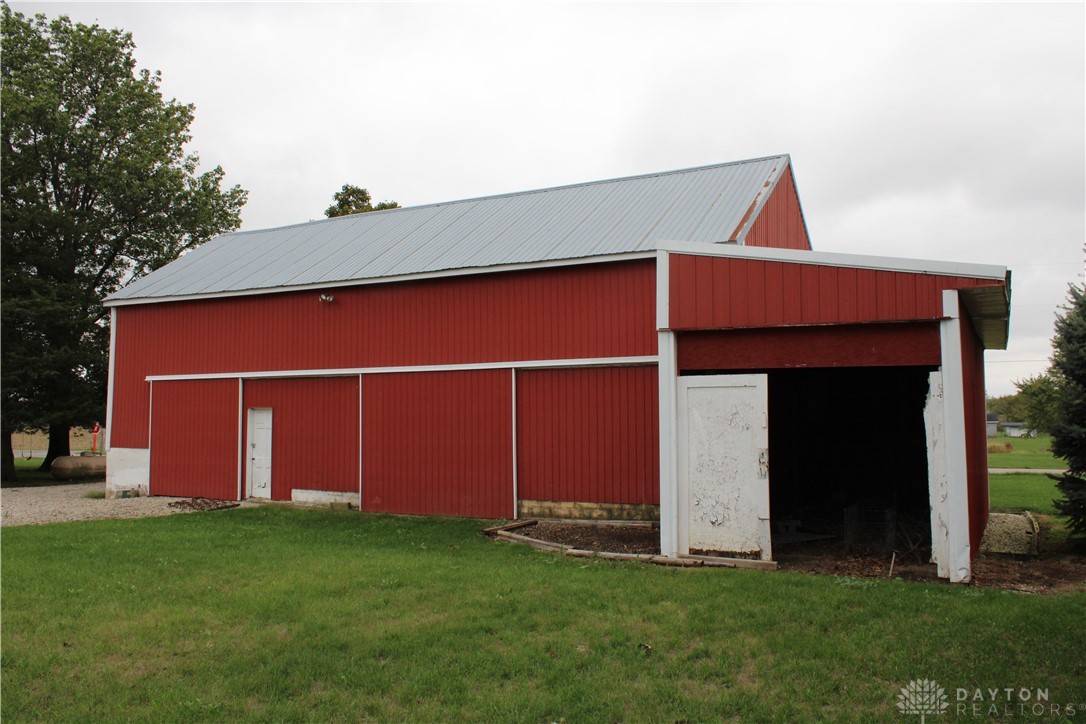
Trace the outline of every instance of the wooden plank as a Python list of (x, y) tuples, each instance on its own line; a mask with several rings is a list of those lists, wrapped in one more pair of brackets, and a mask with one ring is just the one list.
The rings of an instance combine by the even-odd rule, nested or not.
[(779, 565), (774, 561), (765, 561), (746, 559), (687, 554), (679, 556), (682, 559), (689, 559), (701, 561), (708, 565), (718, 565), (721, 563), (725, 564), (729, 567), (776, 571)]
[(493, 534), (499, 531), (509, 531), (537, 524), (539, 520), (533, 519), (529, 519), (484, 529), (483, 534)]
[(543, 541), (507, 531), (499, 531), (495, 534), (500, 538), (516, 542), (524, 543), (536, 549), (558, 552), (565, 551), (571, 546)]

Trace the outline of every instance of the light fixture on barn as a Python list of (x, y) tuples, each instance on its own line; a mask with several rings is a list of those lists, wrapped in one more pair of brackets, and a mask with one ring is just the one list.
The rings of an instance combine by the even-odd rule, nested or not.
[(325, 293), (319, 296), (319, 301), (326, 303), (330, 303), (334, 301), (334, 295)]

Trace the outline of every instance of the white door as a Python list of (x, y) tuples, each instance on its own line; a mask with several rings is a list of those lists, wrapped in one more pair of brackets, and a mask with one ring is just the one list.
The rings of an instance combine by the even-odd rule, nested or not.
[(248, 497), (264, 498), (271, 499), (272, 431), (272, 409), (251, 408), (248, 413), (248, 433), (247, 437), (249, 449), (248, 480)]
[(707, 553), (772, 560), (769, 502), (768, 456), (767, 381), (764, 374), (679, 377), (679, 553)]

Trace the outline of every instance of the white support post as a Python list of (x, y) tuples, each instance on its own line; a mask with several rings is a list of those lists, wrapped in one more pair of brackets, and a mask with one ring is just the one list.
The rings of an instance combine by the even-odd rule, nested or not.
[(669, 256), (667, 251), (659, 250), (657, 254), (657, 282), (656, 286), (658, 341), (658, 362), (660, 498), (660, 538), (661, 556), (677, 557), (679, 553), (677, 496), (678, 490), (678, 475), (676, 449), (677, 441), (677, 380), (678, 376), (675, 334), (670, 331), (669, 306)]
[(679, 553), (678, 469), (677, 458), (677, 382), (676, 345), (674, 332), (662, 331), (657, 334), (660, 360), (658, 367), (659, 415), (660, 503), (660, 514), (661, 556), (676, 557)]
[(518, 466), (517, 447), (517, 397), (516, 368), (511, 368), (511, 388), (512, 408), (511, 412), (512, 446), (512, 519), (517, 520), (519, 516)]
[(113, 410), (113, 403), (115, 391), (115, 370), (117, 311), (116, 307), (111, 307), (110, 312), (110, 332), (107, 387), (107, 397), (105, 433), (103, 443), (103, 448), (107, 455), (107, 470), (108, 468), (108, 452), (111, 446), (111, 437)]
[(968, 582), (971, 576), (968, 499), (968, 472), (966, 451), (965, 400), (964, 377), (962, 359), (960, 310), (957, 290), (944, 290), (943, 295), (943, 319), (940, 323), (941, 353), (941, 367), (943, 387), (944, 458), (946, 479), (947, 569), (950, 582)]
[(148, 425), (147, 442), (147, 449), (151, 450), (152, 435), (154, 395), (154, 382), (152, 379), (149, 383)]
[(244, 382), (243, 378), (238, 378), (238, 420), (237, 424), (238, 436), (237, 492), (237, 500), (241, 502), (243, 494), (243, 471), (244, 449), (245, 443), (243, 426), (244, 422)]
[(362, 374), (360, 371), (358, 374), (358, 510), (362, 510), (362, 442), (363, 438), (362, 419)]

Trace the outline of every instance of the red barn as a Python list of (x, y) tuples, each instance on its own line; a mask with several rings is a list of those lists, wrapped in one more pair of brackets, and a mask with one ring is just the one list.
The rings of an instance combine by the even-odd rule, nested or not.
[(112, 316), (107, 489), (147, 494), (308, 501), (347, 500), (369, 511), (496, 518), (524, 516), (658, 517), (664, 555), (708, 553), (771, 559), (773, 535), (815, 518), (841, 520), (841, 511), (912, 510), (931, 526), (933, 556), (943, 577), (967, 581), (988, 512), (984, 409), (983, 349), (1006, 347), (1010, 276), (1002, 267), (812, 252), (788, 155), (720, 165), (351, 216), (221, 236), (109, 297)]

